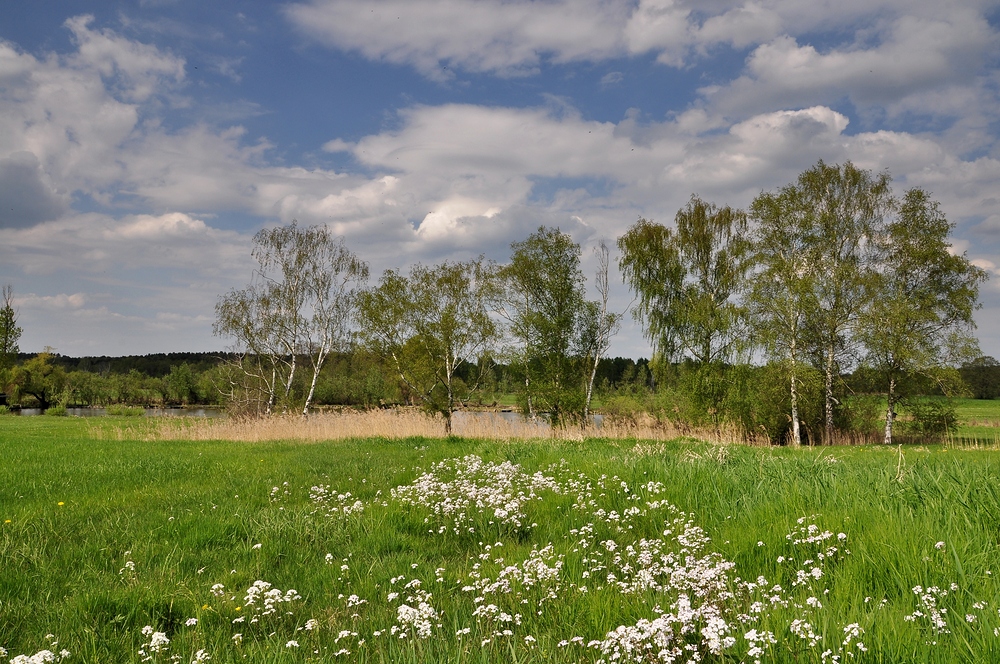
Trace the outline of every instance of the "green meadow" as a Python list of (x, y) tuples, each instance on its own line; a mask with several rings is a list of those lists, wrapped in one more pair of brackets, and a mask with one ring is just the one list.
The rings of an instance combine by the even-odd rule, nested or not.
[(456, 438), (360, 439), (319, 443), (113, 440), (99, 433), (123, 429), (121, 418), (0, 417), (0, 641), (6, 661), (66, 650), (70, 662), (583, 662), (610, 661), (811, 662), (1000, 662), (1000, 451), (939, 446), (790, 449), (711, 445), (689, 440), (660, 443), (626, 440), (496, 442)]

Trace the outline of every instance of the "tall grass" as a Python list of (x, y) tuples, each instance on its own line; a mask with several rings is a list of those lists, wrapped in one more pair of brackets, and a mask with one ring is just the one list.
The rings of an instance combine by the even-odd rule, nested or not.
[[(736, 565), (727, 578), (735, 595), (725, 609), (760, 617), (732, 631), (737, 642), (728, 655), (707, 655), (705, 661), (749, 661), (746, 635), (752, 629), (776, 635), (761, 661), (827, 662), (842, 649), (846, 627), (858, 624), (867, 652), (850, 645), (840, 662), (1000, 662), (998, 599), (1000, 494), (996, 481), (1000, 454), (942, 448), (850, 447), (796, 450), (638, 439), (492, 439), (366, 436), (299, 444), (271, 440), (159, 439), (161, 425), (121, 420), (97, 424), (69, 418), (3, 418), (0, 426), (0, 643), (11, 655), (35, 653), (55, 640), (79, 662), (140, 662), (147, 624), (170, 639), (170, 648), (152, 660), (166, 662), (175, 653), (188, 663), (202, 649), (216, 662), (360, 661), (365, 662), (596, 662), (602, 652), (586, 642), (604, 640), (612, 629), (656, 618), (655, 606), (667, 612), (678, 594), (668, 590), (622, 594), (605, 577), (616, 553), (635, 541), (662, 539), (675, 514), (653, 503), (673, 504), (711, 538), (697, 560), (711, 554)], [(487, 512), (470, 513), (471, 531), (455, 532), (432, 507), (406, 503), (391, 490), (413, 484), (436, 463), (472, 454), (488, 462), (519, 464), (527, 476), (538, 470), (575, 490), (529, 489), (541, 499), (523, 502), (524, 523), (517, 528)], [(528, 560), (551, 543), (550, 567), (563, 555), (557, 597), (542, 602), (542, 584), (513, 583), (509, 593), (462, 590)], [(390, 634), (416, 578), (436, 614), (429, 639)], [(822, 563), (785, 537), (808, 524), (846, 536), (845, 553)], [(232, 622), (259, 610), (246, 602), (246, 590), (259, 579), (302, 597), (281, 605), (280, 617)], [(949, 633), (935, 633), (926, 619), (905, 620), (921, 607), (914, 587), (941, 589)], [(476, 607), (491, 603), (523, 617), (510, 636), (496, 636), (499, 618), (473, 617)], [(788, 607), (740, 589), (736, 577), (751, 580), (763, 575)], [(788, 630), (792, 620), (807, 615), (820, 640), (814, 648)], [(795, 571), (822, 565), (822, 577), (794, 587)], [(147, 439), (118, 437), (132, 426)], [(635, 505), (649, 514), (624, 516)], [(757, 598), (768, 610), (753, 615)], [(805, 604), (814, 595), (823, 608)]]
[[(347, 410), (331, 413), (315, 413), (306, 418), (296, 415), (280, 416), (258, 419), (228, 418), (222, 419), (174, 418), (107, 426), (105, 422), (92, 422), (94, 435), (123, 439), (132, 438), (163, 440), (221, 440), (251, 442), (287, 440), (320, 441), (368, 437), (395, 439), (415, 437), (441, 438), (446, 436), (444, 419), (415, 409)], [(745, 442), (762, 445), (767, 444), (766, 440), (745, 436), (733, 428), (703, 429), (647, 417), (616, 421), (606, 419), (600, 427), (576, 425), (552, 427), (543, 419), (507, 419), (499, 413), (479, 412), (456, 412), (453, 421), (453, 435), (468, 438), (506, 441), (539, 439), (578, 441), (597, 436), (610, 439), (672, 440), (684, 437), (719, 443)]]

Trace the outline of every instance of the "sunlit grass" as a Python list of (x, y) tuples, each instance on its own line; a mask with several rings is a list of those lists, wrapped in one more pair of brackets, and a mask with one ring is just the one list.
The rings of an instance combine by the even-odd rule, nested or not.
[[(604, 563), (611, 560), (603, 541), (629, 542), (661, 536), (670, 513), (636, 517), (620, 527), (595, 516), (597, 508), (622, 514), (631, 506), (662, 499), (689, 514), (711, 539), (705, 550), (735, 564), (731, 577), (781, 583), (784, 597), (803, 603), (810, 594), (792, 583), (803, 563), (802, 548), (786, 539), (806, 516), (822, 530), (846, 533), (846, 554), (824, 565), (824, 575), (810, 588), (823, 606), (808, 613), (821, 642), (811, 649), (787, 627), (806, 610), (773, 606), (754, 624), (735, 624), (733, 653), (706, 661), (748, 661), (746, 633), (751, 629), (773, 631), (778, 642), (767, 650), (764, 661), (819, 662), (824, 650), (842, 647), (845, 626), (858, 623), (868, 653), (855, 650), (851, 661), (1000, 661), (998, 593), (1000, 516), (999, 453), (931, 447), (840, 447), (796, 451), (674, 441), (429, 438), (359, 438), (305, 443), (297, 441), (137, 440), (143, 421), (107, 420), (97, 424), (69, 418), (0, 418), (0, 643), (12, 656), (50, 648), (49, 633), (80, 662), (139, 662), (147, 624), (170, 639), (169, 649), (152, 660), (166, 662), (173, 653), (190, 663), (202, 649), (216, 662), (337, 661), (363, 661), (458, 662), (597, 661), (602, 653), (585, 645), (670, 606), (670, 593), (622, 594), (591, 573), (573, 531), (594, 523), (593, 548), (602, 547)], [(521, 528), (480, 515), (471, 522), (475, 532), (442, 531), (430, 511), (392, 499), (392, 488), (410, 484), (435, 463), (470, 454), (556, 477), (585, 476), (592, 483), (590, 499), (539, 490), (540, 500), (526, 501)], [(487, 577), (552, 543), (554, 556), (564, 556), (559, 596), (538, 610), (535, 590), (521, 594), (533, 604), (511, 637), (492, 638), (494, 627), (473, 617), (476, 593), (465, 591), (477, 561)], [(401, 599), (387, 596), (416, 577), (438, 615), (429, 639), (390, 637)], [(284, 606), (293, 614), (252, 626), (232, 621), (249, 614), (245, 592), (257, 579), (302, 596)], [(926, 621), (903, 619), (918, 609), (914, 586), (944, 588), (949, 634), (933, 634)], [(364, 509), (344, 515), (329, 508), (357, 501)], [(753, 596), (733, 600), (734, 613), (748, 611)], [(330, 487), (320, 503), (310, 499), (310, 486)], [(512, 595), (494, 601), (509, 612), (514, 608)], [(662, 485), (655, 495), (641, 488), (650, 481)], [(558, 645), (578, 636), (585, 644)]]

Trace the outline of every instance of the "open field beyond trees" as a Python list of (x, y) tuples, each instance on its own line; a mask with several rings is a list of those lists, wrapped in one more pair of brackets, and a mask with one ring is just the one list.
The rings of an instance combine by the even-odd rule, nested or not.
[(137, 440), (129, 419), (24, 418), (0, 417), (0, 641), (9, 658), (65, 649), (76, 662), (204, 661), (523, 662), (651, 661), (906, 662), (1000, 661), (1000, 525), (999, 452), (941, 447), (760, 448), (680, 440), (664, 442), (607, 439), (495, 441), (463, 438), (362, 438), (310, 443), (299, 441)]

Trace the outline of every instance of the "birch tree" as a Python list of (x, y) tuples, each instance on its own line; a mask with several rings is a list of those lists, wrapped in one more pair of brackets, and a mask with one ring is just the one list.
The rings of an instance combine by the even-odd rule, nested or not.
[(589, 359), (583, 415), (584, 424), (589, 422), (594, 381), (601, 359), (610, 347), (611, 339), (620, 327), (622, 315), (609, 310), (610, 287), (609, 283), (610, 251), (603, 239), (595, 249), (598, 265), (595, 275), (595, 286), (600, 299), (586, 302), (582, 312), (581, 337), (582, 355)]
[(722, 209), (693, 195), (689, 202), (676, 213), (674, 230), (641, 218), (618, 242), (621, 253), (620, 265), (625, 279), (639, 300), (633, 311), (658, 355), (668, 362), (694, 361), (692, 394), (717, 425), (726, 383), (723, 379), (727, 364), (747, 346), (745, 311), (739, 299), (747, 267), (746, 214), (727, 206)]
[(635, 314), (657, 351), (673, 362), (689, 356), (698, 364), (706, 365), (730, 359), (745, 338), (742, 327), (746, 317), (736, 297), (742, 288), (747, 266), (746, 216), (743, 211), (727, 207), (720, 208), (694, 196), (675, 216), (676, 230), (642, 219), (617, 241), (622, 254), (620, 264), (624, 277), (638, 299)]
[[(358, 290), (368, 277), (368, 266), (345, 247), (343, 238), (334, 237), (325, 226), (301, 228), (294, 222), (287, 226), (261, 230), (254, 237), (252, 254), (259, 264), (250, 283), (246, 288), (231, 291), (220, 299), (216, 306), (215, 334), (235, 338), (235, 349), (240, 356), (231, 392), (245, 394), (249, 402), (262, 402), (265, 414), (271, 414), (279, 403), (288, 409), (299, 360), (306, 357), (313, 374), (302, 412), (307, 415), (323, 364), (331, 351), (345, 350), (350, 339), (349, 321)], [(261, 398), (254, 400), (253, 393), (259, 393)]]
[(453, 413), (473, 396), (483, 376), (481, 370), (470, 385), (459, 378), (459, 371), (466, 366), (484, 367), (481, 357), (488, 352), (496, 338), (496, 327), (487, 308), (483, 289), (484, 273), (482, 259), (465, 262), (445, 262), (432, 267), (414, 266), (407, 278), (395, 270), (386, 270), (377, 287), (360, 295), (358, 318), (367, 341), (379, 352), (390, 360), (400, 380), (424, 407), (444, 416), (446, 432), (451, 434)]
[(964, 254), (953, 253), (947, 234), (954, 228), (925, 190), (914, 188), (906, 192), (892, 221), (876, 240), (880, 266), (869, 282), (870, 296), (859, 327), (859, 334), (867, 350), (867, 361), (881, 377), (887, 401), (883, 442), (891, 444), (901, 381), (919, 373), (932, 378), (942, 365), (958, 366), (980, 354), (972, 332), (975, 328), (973, 313), (978, 307), (978, 288), (987, 278), (985, 271), (972, 265)]
[(894, 207), (888, 173), (875, 175), (848, 162), (843, 165), (828, 165), (821, 161), (813, 167), (803, 172), (789, 190), (807, 225), (808, 253), (817, 277), (813, 282), (816, 297), (806, 317), (817, 366), (824, 375), (824, 440), (829, 443), (833, 438), (835, 407), (835, 380), (841, 375), (841, 362), (855, 354), (856, 338), (852, 331), (865, 304), (866, 280), (873, 267), (874, 251), (870, 240), (882, 231), (886, 214)]
[(804, 352), (806, 314), (815, 308), (815, 284), (817, 273), (809, 252), (811, 227), (797, 190), (789, 185), (776, 194), (763, 192), (751, 203), (750, 214), (756, 225), (752, 238), (751, 256), (757, 270), (749, 277), (746, 298), (757, 339), (768, 355), (784, 363), (789, 386), (791, 433), (789, 443), (796, 446), (802, 441), (799, 413), (799, 390)]
[(572, 353), (579, 346), (583, 311), (585, 304), (584, 277), (580, 267), (580, 246), (557, 228), (541, 227), (522, 242), (513, 242), (510, 262), (497, 271), (496, 276), (501, 282), (497, 290), (501, 295), (498, 310), (507, 319), (512, 336), (518, 345), (513, 354), (524, 369), (525, 409), (532, 418), (540, 411), (547, 411), (555, 424), (571, 413), (577, 417), (583, 412), (583, 377)]

